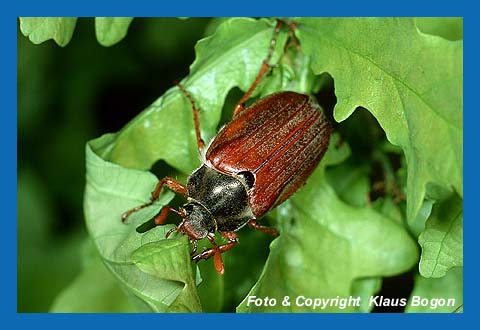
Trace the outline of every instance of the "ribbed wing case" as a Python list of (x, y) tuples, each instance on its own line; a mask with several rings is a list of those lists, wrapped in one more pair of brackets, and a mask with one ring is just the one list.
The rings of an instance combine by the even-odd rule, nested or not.
[(318, 164), (327, 149), (331, 132), (331, 126), (319, 105), (313, 100), (305, 95), (292, 92), (280, 92), (261, 99), (237, 115), (230, 123), (223, 127), (208, 148), (206, 155), (207, 165), (227, 174), (233, 175), (243, 171), (248, 171), (254, 174), (255, 180), (253, 187), (248, 191), (249, 204), (255, 217), (259, 218), (270, 210), (284, 201), (303, 185), (308, 177)]

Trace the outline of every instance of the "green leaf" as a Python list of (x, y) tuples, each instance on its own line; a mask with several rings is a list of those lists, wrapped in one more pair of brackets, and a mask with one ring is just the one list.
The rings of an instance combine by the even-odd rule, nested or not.
[[(281, 206), (279, 224), (282, 233), (270, 246), (271, 251), (262, 275), (247, 297), (236, 310), (240, 312), (323, 312), (356, 311), (355, 306), (349, 306), (345, 309), (335, 306), (329, 306), (324, 309), (314, 309), (292, 303), (288, 308), (278, 304), (274, 307), (247, 305), (248, 296), (267, 297), (282, 301), (284, 296), (289, 296), (293, 303), (298, 296), (303, 295), (316, 298), (348, 297), (352, 295), (352, 286), (355, 280), (368, 277), (390, 276), (406, 271), (416, 263), (418, 256), (417, 246), (403, 227), (371, 209), (353, 207), (346, 204), (339, 199), (326, 181), (324, 172), (326, 166), (342, 159), (338, 154), (344, 152), (335, 149), (336, 142), (334, 138), (324, 159), (304, 187), (291, 198), (289, 202)], [(361, 311), (365, 309), (359, 305)]]
[(97, 39), (100, 44), (104, 46), (110, 46), (115, 44), (123, 39), (127, 35), (128, 28), (133, 18), (129, 17), (95, 17), (95, 31)]
[(463, 39), (463, 18), (459, 17), (422, 17), (415, 19), (416, 25), (420, 31), (424, 33), (429, 34), (440, 36), (449, 40), (458, 40)]
[(391, 219), (400, 223), (402, 222), (402, 214), (399, 208), (390, 196), (385, 196), (387, 197), (381, 197), (374, 201), (371, 205), (376, 211)]
[(453, 189), (462, 197), (462, 166), (463, 152), (462, 145), (463, 117), (462, 78), (463, 64), (462, 59), (463, 41), (450, 41), (437, 37), (420, 33), (416, 27), (414, 19), (372, 18), (351, 19), (335, 18), (329, 19), (301, 18), (296, 32), (304, 52), (312, 57), (312, 68), (316, 74), (329, 72), (335, 81), (335, 92), (338, 101), (335, 107), (335, 117), (337, 121), (346, 120), (359, 105), (366, 108), (375, 116), (392, 144), (402, 147), (406, 156), (408, 168), (407, 189), (407, 219), (412, 222), (421, 206), (425, 196), (435, 199), (443, 197)]
[(86, 313), (125, 312), (139, 312), (138, 307), (127, 296), (122, 290), (119, 284), (107, 269), (98, 256), (97, 256), (77, 277), (55, 300), (51, 308), (50, 312)]
[(334, 187), (336, 194), (344, 201), (350, 204), (350, 205), (359, 207), (366, 206), (370, 185), (368, 177), (368, 168), (365, 166), (360, 166), (357, 164), (344, 163), (340, 165), (332, 168), (326, 172), (328, 181), (332, 187)]
[[(175, 299), (175, 305), (168, 311), (201, 311), (200, 301), (196, 291), (196, 285), (192, 268), (188, 245), (184, 242), (188, 239), (184, 235), (183, 240), (164, 240), (143, 245), (133, 253), (131, 258), (136, 265), (144, 272), (161, 279), (167, 279), (177, 284), (177, 286), (167, 298), (171, 297)], [(178, 249), (184, 249), (184, 258), (179, 258), (178, 253)]]
[(352, 289), (352, 296), (356, 297), (360, 297), (360, 306), (356, 309), (360, 312), (365, 312), (363, 313), (369, 312), (373, 309), (374, 305), (369, 303), (370, 297), (374, 296), (379, 290), (380, 292), (382, 282), (381, 278), (375, 277), (373, 278), (366, 278), (358, 279), (353, 282)]
[(450, 269), (444, 277), (436, 279), (431, 278), (427, 279), (417, 274), (415, 278), (415, 285), (405, 310), (407, 312), (416, 313), (427, 312), (425, 313), (455, 312), (462, 308), (463, 304), (463, 268), (461, 267)]
[[(188, 244), (184, 237), (165, 240), (165, 233), (172, 225), (156, 227), (144, 233), (137, 233), (136, 228), (147, 220), (152, 218), (172, 197), (172, 192), (163, 193), (153, 205), (131, 215), (125, 225), (121, 221), (121, 214), (131, 208), (149, 200), (149, 196), (158, 181), (153, 174), (143, 171), (128, 169), (104, 160), (96, 154), (96, 149), (112, 140), (112, 135), (106, 135), (88, 143), (86, 149), (87, 173), (87, 181), (84, 206), (87, 228), (105, 264), (125, 288), (129, 292), (137, 297), (153, 311), (200, 311), (199, 299), (196, 295), (196, 288), (190, 284), (194, 281), (193, 272), (186, 271), (191, 267), (186, 267), (184, 272), (178, 273), (172, 268), (159, 272), (154, 271), (162, 258), (172, 263), (190, 263)], [(159, 259), (152, 257), (148, 259), (144, 251), (144, 246), (155, 242), (160, 253)], [(194, 297), (187, 302), (183, 301), (185, 296)]]
[(35, 44), (39, 44), (47, 40), (52, 39), (60, 46), (64, 46), (68, 44), (71, 38), (76, 25), (77, 17), (20, 17), (20, 31)]
[(437, 202), (434, 206), (430, 217), (427, 221), (425, 231), (419, 237), (418, 241), (422, 248), (422, 253), (419, 268), (421, 275), (428, 278), (432, 277), (436, 278), (443, 277), (450, 268), (459, 266), (463, 266), (463, 205), (462, 200), (455, 195), (444, 201)]
[(409, 227), (415, 237), (418, 237), (425, 229), (425, 224), (428, 218), (430, 217), (431, 213), (434, 203), (434, 201), (430, 200), (425, 200), (420, 209), (414, 221), (409, 222)]

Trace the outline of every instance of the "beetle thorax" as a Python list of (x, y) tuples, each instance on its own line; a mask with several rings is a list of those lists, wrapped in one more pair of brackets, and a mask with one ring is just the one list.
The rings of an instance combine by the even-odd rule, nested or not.
[(201, 233), (206, 236), (207, 232), (222, 231), (235, 231), (239, 229), (254, 217), (248, 202), (248, 188), (240, 178), (222, 173), (206, 165), (203, 165), (188, 178), (187, 186), (190, 203), (185, 205), (187, 214), (184, 221), (185, 228), (190, 227), (195, 228), (196, 232)]

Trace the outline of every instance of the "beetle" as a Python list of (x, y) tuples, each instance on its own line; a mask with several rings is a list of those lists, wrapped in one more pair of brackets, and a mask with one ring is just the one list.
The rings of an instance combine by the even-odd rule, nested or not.
[[(199, 111), (192, 97), (182, 85), (177, 84), (192, 106), (197, 143), (203, 164), (189, 176), (185, 185), (169, 177), (161, 179), (152, 193), (150, 201), (121, 214), (124, 222), (130, 214), (150, 205), (158, 198), (164, 186), (187, 198), (187, 203), (177, 210), (167, 205), (163, 207), (154, 220), (156, 225), (164, 224), (169, 212), (173, 212), (183, 218), (182, 222), (167, 233), (166, 238), (174, 231), (188, 235), (190, 241), (193, 245), (192, 260), (197, 261), (214, 257), (215, 270), (222, 275), (225, 269), (220, 255), (238, 243), (237, 231), (246, 225), (274, 236), (279, 234), (276, 229), (258, 224), (257, 220), (287, 199), (304, 184), (322, 158), (328, 147), (332, 127), (317, 102), (309, 96), (289, 91), (280, 92), (269, 95), (246, 107), (244, 105), (268, 69), (275, 44), (282, 25), (282, 21), (277, 21), (268, 53), (253, 84), (240, 100), (235, 108), (232, 121), (223, 127), (206, 148), (200, 134)], [(196, 255), (197, 241), (206, 237), (213, 246)], [(214, 238), (217, 231), (228, 241), (224, 244), (217, 245)]]

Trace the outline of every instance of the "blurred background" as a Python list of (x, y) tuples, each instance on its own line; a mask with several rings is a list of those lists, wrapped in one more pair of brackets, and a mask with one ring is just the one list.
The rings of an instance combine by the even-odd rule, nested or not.
[(194, 46), (197, 40), (203, 37), (209, 24), (210, 19), (134, 19), (129, 28), (126, 38), (114, 46), (104, 48), (96, 41), (94, 27), (94, 19), (78, 19), (72, 39), (66, 47), (59, 47), (52, 39), (36, 46), (21, 33), (17, 21), (18, 73), (18, 198), (18, 312), (47, 312), (58, 293), (71, 282), (81, 269), (80, 257), (86, 236), (82, 206), (85, 177), (84, 149), (87, 141), (108, 132), (115, 132), (172, 86), (174, 81), (186, 76), (194, 59)]

